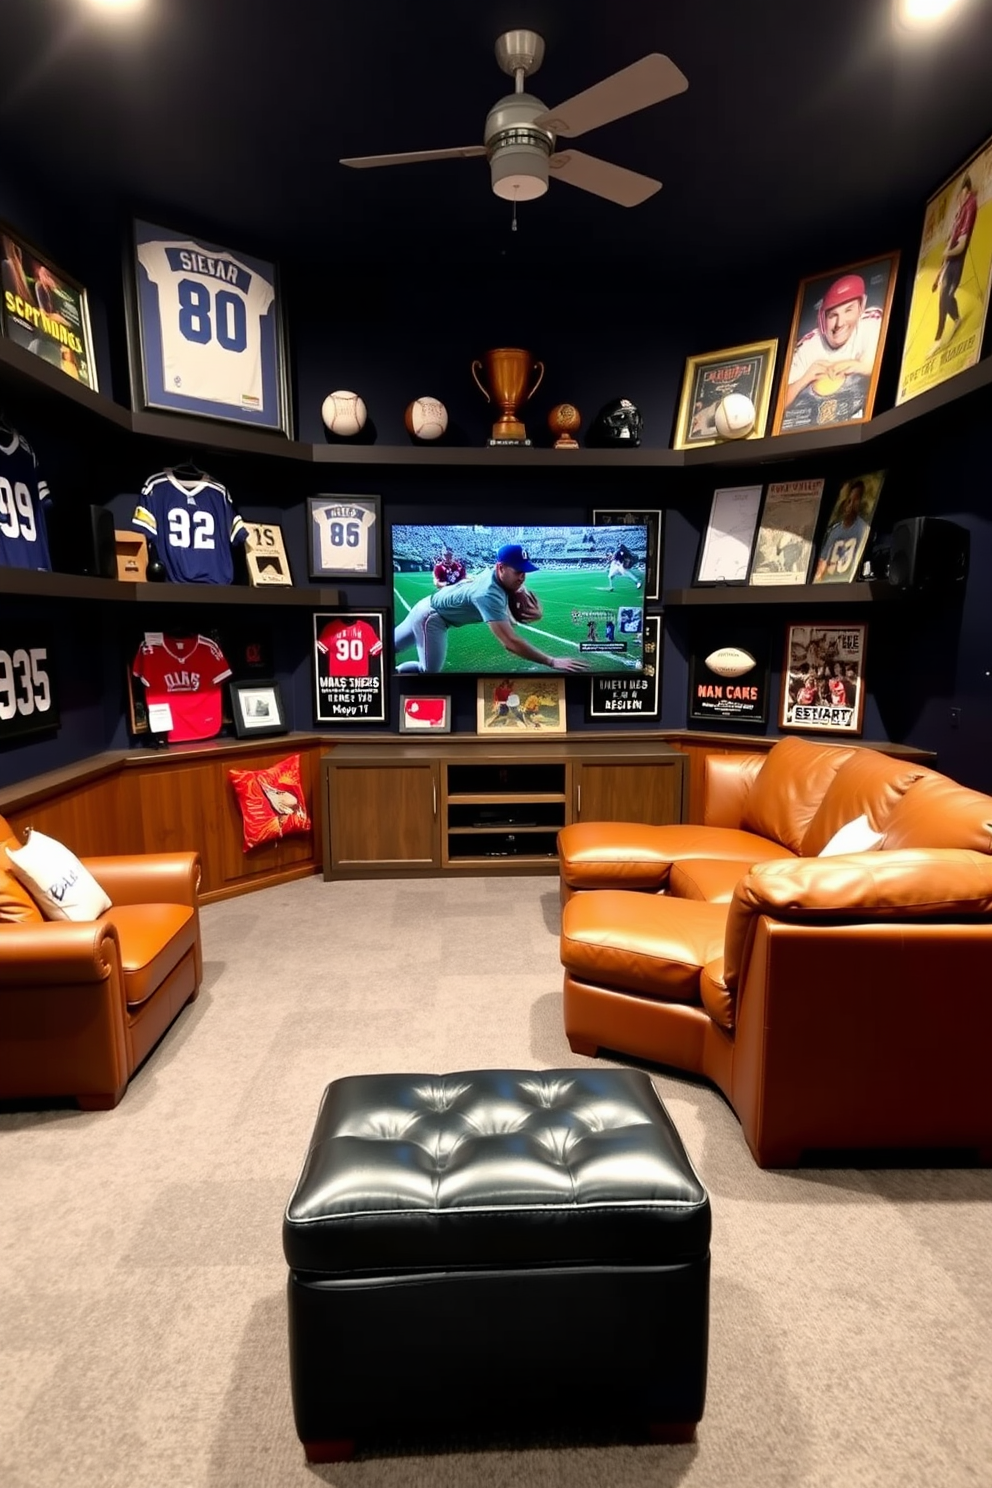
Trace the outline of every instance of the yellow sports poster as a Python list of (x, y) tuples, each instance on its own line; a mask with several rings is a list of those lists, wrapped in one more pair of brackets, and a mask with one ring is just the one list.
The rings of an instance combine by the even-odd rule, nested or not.
[(914, 282), (896, 398), (899, 405), (974, 365), (980, 359), (992, 269), (992, 140), (990, 140), (928, 200)]

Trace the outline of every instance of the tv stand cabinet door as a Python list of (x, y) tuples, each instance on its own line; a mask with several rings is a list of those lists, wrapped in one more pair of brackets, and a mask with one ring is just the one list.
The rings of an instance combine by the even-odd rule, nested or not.
[(627, 821), (655, 825), (665, 825), (682, 821), (684, 760), (675, 755), (651, 760), (577, 761), (572, 769), (575, 784), (574, 821)]
[(434, 760), (363, 763), (336, 762), (333, 754), (327, 765), (325, 802), (327, 817), (324, 876), (328, 879), (437, 872), (439, 865), (438, 766)]

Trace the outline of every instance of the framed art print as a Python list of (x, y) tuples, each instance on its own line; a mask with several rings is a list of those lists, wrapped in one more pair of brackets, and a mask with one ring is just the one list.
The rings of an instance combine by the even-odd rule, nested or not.
[(818, 731), (844, 735), (861, 734), (864, 708), (866, 624), (802, 624), (788, 626), (782, 672), (781, 706), (779, 724), (781, 728)]
[(775, 435), (825, 427), (839, 427), (871, 419), (899, 260), (898, 252), (891, 253), (803, 279), (799, 286), (785, 358), (782, 366), (772, 431)]
[(310, 577), (314, 580), (344, 578), (378, 578), (382, 577), (381, 500), (379, 496), (325, 494), (308, 498), (308, 548)]
[(718, 728), (766, 723), (768, 718), (769, 676), (769, 646), (767, 630), (754, 626), (742, 627), (732, 619), (693, 626), (690, 640), (688, 718)]
[(229, 684), (232, 714), (236, 737), (241, 738), (265, 736), (286, 733), (288, 729), (279, 686), (275, 681), (233, 680)]
[(653, 614), (644, 616), (644, 667), (642, 672), (625, 676), (591, 678), (587, 714), (589, 718), (607, 718), (624, 719), (632, 716), (658, 718), (660, 709), (660, 686), (662, 666), (661, 635), (661, 615)]
[(858, 577), (886, 471), (876, 471), (844, 482), (829, 515), (826, 529), (822, 538), (812, 581), (816, 584), (851, 583)]
[(3, 294), (0, 303), (0, 322), (5, 336), (74, 379), (97, 391), (97, 373), (93, 353), (87, 294), (85, 288), (9, 226), (0, 223), (0, 278)]
[(694, 585), (746, 584), (761, 503), (762, 485), (720, 488), (714, 491), (708, 523), (701, 545)]
[(132, 287), (127, 300), (133, 405), (138, 409), (161, 409), (290, 434), (285, 336), (277, 271), (274, 263), (138, 219), (133, 222), (132, 256), (127, 268)]
[(635, 558), (644, 571), (644, 596), (646, 600), (658, 600), (660, 596), (660, 586), (663, 546), (663, 514), (662, 510), (630, 511), (615, 509), (597, 509), (592, 512), (593, 524), (597, 526), (634, 526), (641, 525), (647, 527), (647, 552), (635, 554)]
[(400, 733), (451, 733), (451, 696), (424, 696), (400, 695), (399, 729)]
[(315, 715), (317, 723), (361, 723), (386, 721), (386, 696), (384, 660), (385, 611), (380, 609), (360, 612), (314, 613), (314, 645)]
[(281, 529), (277, 524), (245, 522), (247, 536), (245, 546), (246, 562), (250, 584), (255, 587), (280, 586), (292, 586), (292, 578)]
[(992, 278), (992, 139), (988, 140), (931, 196), (926, 205), (895, 400), (897, 406), (967, 369), (980, 360)]
[(480, 678), (477, 683), (477, 733), (506, 737), (523, 737), (540, 733), (566, 733), (565, 679), (525, 674), (512, 677), (496, 677)]
[(749, 579), (750, 586), (803, 585), (808, 581), (814, 538), (824, 483), (823, 478), (769, 483), (765, 496)]
[(755, 408), (755, 424), (746, 439), (762, 438), (766, 430), (778, 343), (775, 339), (730, 348), (706, 355), (689, 357), (686, 363), (673, 443), (676, 450), (709, 446), (720, 440), (714, 420), (717, 407), (724, 397), (732, 393), (742, 394), (750, 399)]

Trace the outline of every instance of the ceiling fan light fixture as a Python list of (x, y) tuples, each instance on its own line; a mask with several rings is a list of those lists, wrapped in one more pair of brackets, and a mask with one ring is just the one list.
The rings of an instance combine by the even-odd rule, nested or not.
[(491, 156), (491, 180), (493, 192), (498, 196), (509, 201), (527, 201), (534, 200), (547, 193), (549, 177), (548, 152), (537, 146), (529, 144), (514, 144), (503, 147)]

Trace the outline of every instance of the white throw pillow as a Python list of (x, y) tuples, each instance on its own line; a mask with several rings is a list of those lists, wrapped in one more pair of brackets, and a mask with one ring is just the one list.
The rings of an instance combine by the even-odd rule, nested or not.
[(871, 827), (867, 817), (863, 814), (840, 828), (820, 852), (819, 857), (865, 852), (879, 849), (884, 839), (884, 834), (875, 832)]
[(35, 899), (46, 918), (53, 920), (91, 921), (111, 907), (111, 901), (95, 879), (73, 854), (59, 842), (35, 830), (31, 830), (24, 848), (6, 848), (12, 872)]

